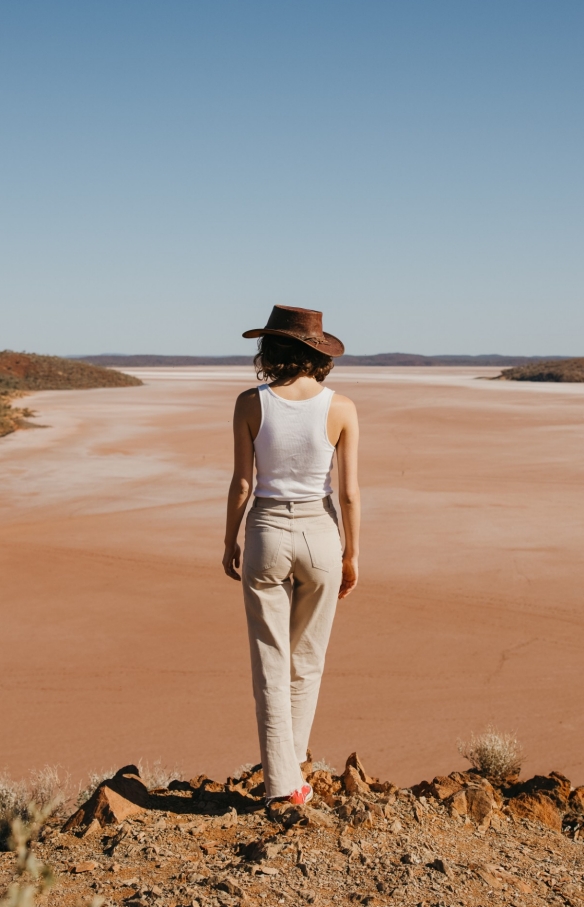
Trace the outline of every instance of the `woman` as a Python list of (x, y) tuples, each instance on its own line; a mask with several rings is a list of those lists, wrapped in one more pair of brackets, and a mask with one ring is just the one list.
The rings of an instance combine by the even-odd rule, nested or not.
[[(239, 395), (234, 412), (234, 472), (229, 491), (223, 564), (226, 574), (236, 581), (242, 579), (251, 653), (253, 684), (267, 803), (280, 799), (299, 805), (312, 799), (312, 790), (302, 776), (300, 765), (305, 760), (337, 598), (345, 598), (357, 585), (360, 505), (357, 471), (358, 421), (353, 401), (320, 385), (344, 350), (342, 341), (322, 331), (322, 312), (275, 305), (266, 327), (245, 332), (243, 337), (260, 337), (255, 363), (257, 374), (270, 381)], [(336, 449), (339, 474), (339, 492), (345, 540), (342, 552), (336, 512), (331, 499), (331, 470)], [(254, 460), (256, 467), (255, 500), (247, 516), (242, 576), (238, 574), (241, 552), (236, 538), (252, 489)]]

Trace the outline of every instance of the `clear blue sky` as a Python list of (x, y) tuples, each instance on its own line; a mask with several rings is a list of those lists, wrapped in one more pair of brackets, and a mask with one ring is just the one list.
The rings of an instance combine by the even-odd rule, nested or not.
[(584, 354), (584, 2), (575, 0), (171, 0), (6, 0), (0, 6), (1, 191), (0, 196), (0, 347), (65, 354), (106, 352), (208, 354), (253, 352), (254, 343), (240, 338), (242, 330), (263, 324), (274, 302), (323, 309), (326, 329), (343, 337), (349, 352)]

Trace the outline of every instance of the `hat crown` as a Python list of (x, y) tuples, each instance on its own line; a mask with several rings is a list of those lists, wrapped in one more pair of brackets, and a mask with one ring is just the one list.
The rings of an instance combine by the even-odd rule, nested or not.
[(266, 324), (266, 329), (284, 331), (303, 340), (311, 339), (322, 343), (325, 339), (322, 326), (322, 312), (308, 309), (275, 305)]

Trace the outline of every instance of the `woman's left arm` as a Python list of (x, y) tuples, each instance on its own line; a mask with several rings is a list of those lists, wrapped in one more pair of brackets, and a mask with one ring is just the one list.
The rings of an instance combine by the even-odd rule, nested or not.
[(237, 541), (238, 533), (252, 489), (253, 477), (254, 448), (249, 419), (257, 391), (254, 389), (241, 394), (236, 402), (233, 420), (234, 444), (234, 469), (228, 495), (225, 541), (225, 550), (223, 558), (223, 567), (226, 574), (234, 580), (241, 581), (241, 577), (236, 568), (240, 568), (241, 556), (241, 549)]

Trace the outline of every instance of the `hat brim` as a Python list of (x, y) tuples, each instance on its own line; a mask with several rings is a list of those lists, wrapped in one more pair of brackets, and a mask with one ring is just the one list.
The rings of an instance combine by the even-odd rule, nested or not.
[(287, 337), (298, 341), (328, 356), (335, 357), (343, 355), (345, 351), (345, 347), (341, 340), (333, 335), (323, 331), (324, 341), (318, 342), (303, 339), (299, 337), (294, 333), (290, 331), (274, 329), (259, 328), (246, 331), (241, 335), (245, 338), (256, 338), (266, 334)]

